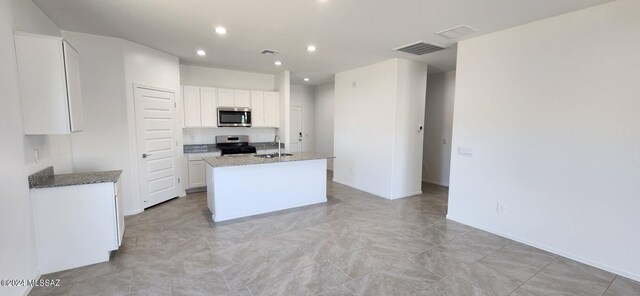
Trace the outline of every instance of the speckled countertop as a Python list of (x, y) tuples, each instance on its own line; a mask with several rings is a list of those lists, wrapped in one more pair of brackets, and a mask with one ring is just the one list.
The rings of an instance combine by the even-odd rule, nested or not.
[(207, 163), (213, 167), (218, 167), (241, 166), (250, 165), (267, 164), (284, 162), (301, 161), (323, 159), (330, 159), (336, 157), (328, 155), (311, 152), (302, 152), (298, 153), (295, 153), (291, 156), (286, 156), (270, 158), (264, 158), (256, 157), (252, 154), (245, 154), (203, 158)]
[(196, 153), (204, 153), (217, 152), (221, 150), (216, 147), (216, 144), (192, 144), (188, 145), (183, 145), (183, 150), (185, 154)]
[(53, 167), (49, 167), (39, 172), (34, 174), (29, 177), (29, 185), (31, 189), (36, 189), (56, 187), (103, 183), (115, 183), (123, 172), (120, 170), (112, 171), (90, 172), (84, 173), (62, 174), (54, 175)]
[[(256, 147), (257, 150), (261, 150), (276, 149), (278, 148), (278, 143), (276, 142), (256, 142), (252, 143), (249, 143), (249, 145)], [(281, 148), (284, 148), (284, 143), (281, 143)]]

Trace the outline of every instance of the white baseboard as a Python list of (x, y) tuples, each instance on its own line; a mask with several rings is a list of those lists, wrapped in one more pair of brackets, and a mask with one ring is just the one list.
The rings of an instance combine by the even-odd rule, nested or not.
[(409, 195), (404, 195), (399, 197), (389, 198), (392, 200), (396, 200), (409, 197), (422, 194), (422, 190), (410, 193), (406, 193)]
[(143, 209), (140, 209), (136, 210), (132, 212), (125, 212), (124, 215), (126, 216), (135, 215), (143, 212), (145, 210)]
[[(25, 296), (26, 296), (30, 293), (33, 288), (33, 286), (27, 286), (22, 295)], [(39, 272), (34, 278), (37, 280), (39, 280), (41, 278), (41, 274)]]
[(358, 190), (366, 192), (388, 200), (395, 200), (408, 197), (422, 194), (421, 190), (414, 192), (410, 193), (406, 193), (409, 195), (404, 195), (400, 197), (389, 197), (385, 196), (382, 194), (374, 192), (368, 190), (355, 185), (351, 184), (348, 182), (341, 181), (334, 178), (333, 181), (340, 184), (357, 189)]
[(356, 186), (347, 182), (339, 180), (334, 177), (333, 180), (334, 182), (350, 187), (355, 188), (355, 189), (369, 193), (385, 199), (391, 199), (382, 194), (375, 192), (370, 191), (367, 189), (362, 188), (358, 186)]
[(561, 256), (610, 272), (636, 281), (640, 281), (640, 275), (631, 273), (602, 263), (571, 254), (565, 251), (534, 242), (514, 235), (493, 230), (487, 227), (470, 222), (447, 214), (446, 218), (463, 224), (507, 238), (551, 253)]
[(442, 182), (438, 181), (430, 180), (426, 179), (422, 179), (422, 181), (428, 183), (442, 186), (447, 187), (449, 187), (449, 184), (447, 183)]

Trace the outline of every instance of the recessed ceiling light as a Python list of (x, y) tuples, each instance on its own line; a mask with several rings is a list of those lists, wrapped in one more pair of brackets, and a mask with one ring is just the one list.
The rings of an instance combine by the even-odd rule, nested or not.
[(308, 51), (311, 52), (315, 52), (317, 50), (316, 46), (312, 45), (309, 45), (307, 48)]
[(203, 50), (197, 50), (197, 51), (196, 53), (200, 56), (205, 56), (206, 54), (207, 53)]
[(227, 29), (221, 26), (219, 26), (215, 28), (215, 32), (218, 34), (223, 35), (227, 33)]
[(282, 62), (280, 61), (276, 61), (275, 60), (274, 65), (279, 66), (283, 65), (282, 64)]
[(310, 81), (310, 79), (308, 78), (304, 78), (305, 83), (306, 82)]

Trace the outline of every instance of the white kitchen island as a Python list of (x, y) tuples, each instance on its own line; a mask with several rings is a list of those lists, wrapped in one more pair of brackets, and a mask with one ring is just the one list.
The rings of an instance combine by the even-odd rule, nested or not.
[(315, 153), (304, 152), (286, 156), (270, 158), (259, 158), (252, 154), (212, 157), (204, 159), (207, 164), (206, 174), (207, 190), (207, 202), (214, 221), (218, 222), (297, 207), (326, 202), (326, 181), (327, 159), (334, 157)]

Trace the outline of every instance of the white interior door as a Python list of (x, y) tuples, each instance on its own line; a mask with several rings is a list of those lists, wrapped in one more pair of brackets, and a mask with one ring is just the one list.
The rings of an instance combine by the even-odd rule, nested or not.
[(302, 107), (293, 107), (293, 105), (290, 109), (290, 141), (288, 149), (289, 152), (303, 152), (302, 122)]
[(137, 142), (137, 149), (139, 153), (139, 178), (140, 192), (143, 202), (143, 207), (146, 208), (175, 197), (179, 195), (177, 160), (177, 141), (175, 96), (173, 92), (139, 86), (135, 86), (135, 115)]

